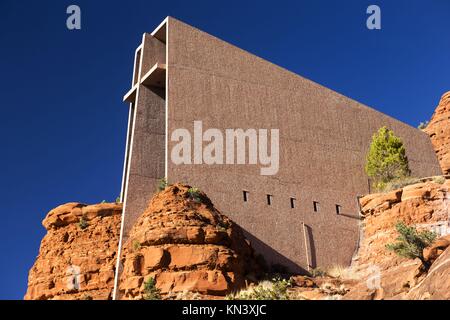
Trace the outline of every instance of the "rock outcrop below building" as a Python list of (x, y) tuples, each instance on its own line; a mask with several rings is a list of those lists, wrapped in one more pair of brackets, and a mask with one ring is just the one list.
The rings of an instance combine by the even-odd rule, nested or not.
[[(293, 277), (292, 298), (305, 299), (450, 299), (450, 180), (440, 178), (407, 186), (390, 192), (368, 195), (360, 199), (362, 218), (362, 234), (359, 251), (350, 269), (343, 268), (336, 277), (331, 271), (326, 277), (311, 278), (299, 276)], [(225, 295), (246, 287), (255, 281), (262, 272), (252, 249), (238, 226), (215, 209), (205, 194), (182, 184), (175, 184), (156, 194), (133, 228), (130, 237), (124, 246), (121, 260), (124, 267), (119, 282), (119, 299), (144, 299), (146, 294), (144, 287), (149, 278), (154, 279), (163, 299), (223, 299)], [(101, 204), (88, 206), (80, 203), (69, 203), (51, 210), (42, 223), (48, 232), (42, 241), (38, 257), (29, 274), (29, 284), (25, 299), (111, 299), (113, 288), (122, 206), (118, 204)], [(386, 244), (394, 242), (397, 236), (395, 224), (400, 221), (416, 227), (435, 231), (439, 237), (432, 246), (424, 250), (424, 257), (431, 265), (430, 270), (424, 270), (419, 260), (410, 260), (399, 257), (385, 248)]]
[[(204, 193), (180, 184), (176, 184), (155, 195), (151, 201), (148, 208), (138, 220), (123, 248), (122, 262), (124, 267), (120, 280), (120, 299), (140, 299), (144, 297), (144, 282), (150, 277), (154, 278), (163, 298), (168, 299), (193, 298), (216, 299), (245, 286), (249, 279), (253, 280), (262, 272), (251, 247), (239, 227), (216, 209)], [(39, 254), (29, 273), (28, 285), (25, 300), (38, 300), (65, 299), (69, 300), (86, 299), (98, 299), (103, 300), (112, 298), (122, 210), (122, 205), (105, 203), (94, 205), (86, 205), (79, 203), (68, 203), (51, 210), (43, 221), (43, 226), (48, 230), (41, 243)]]
[(169, 299), (196, 295), (203, 298), (214, 298), (221, 297), (246, 285), (246, 279), (259, 273), (259, 268), (250, 245), (244, 237), (240, 228), (216, 209), (204, 193), (181, 184), (175, 184), (156, 194), (150, 202), (148, 207), (134, 225), (124, 246), (121, 259), (124, 267), (120, 279), (120, 299), (145, 299), (144, 284), (149, 278), (153, 278), (163, 297)]
[[(446, 180), (443, 184), (431, 181), (415, 184), (396, 190), (382, 194), (371, 194), (360, 199), (363, 218), (362, 224), (363, 232), (358, 254), (352, 266), (353, 271), (362, 277), (357, 285), (351, 288), (349, 293), (345, 295), (345, 299), (450, 299), (450, 180)], [(427, 229), (435, 232), (439, 238), (432, 246), (424, 250), (424, 256), (431, 264), (429, 271), (424, 269), (419, 259), (413, 260), (399, 257), (394, 253), (386, 249), (386, 244), (395, 242), (398, 235), (395, 226), (397, 222), (403, 222), (408, 225), (413, 225), (419, 230)]]

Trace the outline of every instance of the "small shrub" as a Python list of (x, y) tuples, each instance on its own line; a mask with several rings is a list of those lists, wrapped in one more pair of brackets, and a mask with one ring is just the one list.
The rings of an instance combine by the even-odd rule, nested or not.
[(318, 267), (319, 268), (315, 268), (311, 270), (310, 271), (311, 276), (315, 278), (318, 277), (322, 277), (327, 276), (327, 272), (324, 270)]
[(159, 192), (163, 191), (164, 190), (168, 187), (168, 183), (166, 179), (165, 178), (161, 178), (158, 182), (158, 184), (157, 188)]
[(199, 189), (195, 187), (192, 187), (188, 189), (189, 198), (194, 201), (197, 202), (201, 202), (200, 190)]
[(432, 244), (436, 238), (437, 235), (433, 232), (426, 230), (418, 232), (415, 227), (409, 226), (402, 222), (398, 222), (396, 225), (396, 229), (399, 234), (398, 238), (396, 239), (397, 243), (387, 244), (385, 249), (395, 252), (398, 256), (407, 258), (412, 259), (418, 258), (422, 263), (427, 270), (430, 264), (424, 259), (423, 252), (424, 249)]
[(86, 229), (89, 225), (85, 217), (81, 217), (79, 220), (78, 225), (81, 230), (82, 230)]
[(444, 184), (446, 181), (445, 177), (441, 176), (436, 176), (432, 178), (433, 182), (440, 184)]
[(120, 197), (117, 197), (115, 201), (116, 204), (118, 204), (122, 201), (120, 201)]
[(401, 178), (410, 176), (410, 172), (406, 150), (401, 139), (394, 134), (394, 132), (386, 127), (382, 127), (373, 136), (369, 151), (367, 155), (365, 170), (368, 176), (372, 179), (374, 187), (379, 190), (384, 189), (386, 183)]
[(141, 248), (141, 243), (139, 241), (135, 240), (133, 242), (133, 250), (136, 251), (140, 250)]
[(351, 267), (346, 267), (339, 265), (334, 265), (327, 269), (326, 274), (330, 276), (330, 277), (337, 278), (344, 280), (348, 280), (359, 279), (359, 277), (354, 271)]
[(321, 284), (319, 288), (320, 292), (327, 295), (327, 298), (336, 299), (344, 295), (349, 291), (343, 283), (340, 283), (326, 282), (322, 284)]
[(422, 181), (418, 178), (410, 177), (401, 177), (403, 178), (398, 178), (386, 183), (382, 184), (379, 185), (379, 191), (382, 192), (387, 192), (395, 190), (406, 187), (406, 186), (414, 184), (421, 182)]
[(156, 287), (156, 282), (154, 278), (150, 277), (144, 284), (144, 299), (147, 300), (161, 300), (160, 290), (157, 288)]
[(231, 225), (227, 222), (223, 221), (219, 221), (219, 222), (216, 227), (216, 228), (218, 231), (222, 231), (226, 232), (230, 226)]
[(418, 129), (423, 130), (428, 126), (429, 122), (430, 121), (426, 121), (424, 122), (420, 122), (419, 126), (418, 124)]
[(102, 200), (101, 203), (101, 204), (105, 204), (106, 202), (106, 200)]
[(270, 281), (264, 281), (260, 283), (254, 287), (241, 291), (235, 294), (229, 295), (226, 298), (229, 300), (289, 300), (288, 288), (292, 286), (291, 280), (277, 278)]

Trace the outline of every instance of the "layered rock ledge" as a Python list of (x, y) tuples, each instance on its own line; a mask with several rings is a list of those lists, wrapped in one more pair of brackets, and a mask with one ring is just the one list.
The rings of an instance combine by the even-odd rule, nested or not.
[[(412, 185), (383, 194), (372, 194), (364, 197), (360, 200), (363, 223), (362, 228), (363, 232), (358, 254), (352, 266), (354, 272), (360, 274), (361, 279), (358, 285), (352, 288), (345, 298), (350, 299), (450, 299), (450, 180), (446, 180), (443, 184), (430, 181)], [(386, 249), (386, 244), (395, 242), (398, 235), (395, 229), (396, 223), (401, 221), (408, 225), (413, 225), (419, 230), (427, 229), (433, 231), (440, 237), (431, 247), (424, 250), (424, 258), (432, 264), (430, 270), (424, 270), (419, 259), (413, 260), (399, 257), (394, 253)]]

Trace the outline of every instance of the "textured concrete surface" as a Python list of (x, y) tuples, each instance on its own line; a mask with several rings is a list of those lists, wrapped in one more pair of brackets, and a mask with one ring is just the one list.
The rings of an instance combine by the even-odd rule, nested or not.
[[(132, 113), (129, 148), (126, 175), (129, 175), (126, 179), (123, 198), (126, 206), (124, 210), (124, 220), (123, 241), (126, 240), (129, 229), (146, 208), (149, 199), (155, 191), (159, 179), (165, 176), (165, 96), (165, 89), (139, 84), (135, 102), (131, 108), (135, 109)], [(141, 58), (135, 71), (138, 76), (138, 82), (157, 63), (165, 63), (165, 44), (148, 34), (144, 34), (141, 52), (137, 55)]]
[[(439, 165), (427, 135), (420, 131), (335, 92), (259, 58), (175, 19), (169, 17), (167, 43), (168, 57), (166, 62), (168, 82), (167, 93), (168, 133), (180, 127), (192, 131), (194, 120), (203, 120), (203, 129), (214, 128), (224, 130), (229, 128), (280, 129), (280, 170), (276, 176), (260, 176), (260, 165), (175, 165), (168, 160), (168, 182), (184, 182), (200, 188), (207, 193), (218, 209), (238, 223), (246, 232), (256, 250), (263, 254), (269, 264), (282, 264), (296, 271), (312, 267), (336, 264), (349, 264), (357, 243), (358, 233), (358, 210), (356, 196), (368, 193), (368, 181), (364, 171), (365, 158), (373, 133), (385, 124), (404, 140), (413, 175), (424, 176), (440, 174)], [(136, 122), (128, 182), (128, 193), (125, 211), (125, 236), (131, 225), (144, 210), (144, 204), (154, 190), (155, 178), (163, 176), (165, 145), (164, 99), (141, 86), (138, 94)], [(143, 56), (150, 61), (144, 68), (150, 68), (153, 61), (163, 59), (161, 52), (148, 54), (144, 49)], [(273, 195), (272, 206), (267, 205), (266, 194)], [(249, 192), (248, 202), (243, 202), (243, 189)], [(296, 208), (290, 208), (290, 197), (296, 198)], [(319, 202), (319, 212), (313, 212), (313, 201)], [(336, 204), (341, 205), (341, 214), (336, 214)], [(175, 143), (168, 142), (169, 153)]]

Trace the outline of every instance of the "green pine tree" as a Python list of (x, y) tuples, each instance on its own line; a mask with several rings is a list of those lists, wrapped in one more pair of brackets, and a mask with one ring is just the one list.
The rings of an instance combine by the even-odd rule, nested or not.
[(144, 299), (147, 300), (161, 300), (161, 296), (160, 291), (156, 286), (156, 282), (154, 278), (150, 277), (144, 283)]
[(381, 190), (390, 181), (410, 176), (410, 172), (406, 150), (401, 139), (395, 135), (393, 131), (385, 127), (382, 127), (373, 135), (370, 147), (366, 160), (367, 160), (365, 168), (366, 172), (371, 179), (375, 188)]
[(424, 249), (432, 244), (436, 238), (436, 234), (432, 232), (426, 230), (419, 232), (413, 227), (408, 226), (402, 222), (398, 222), (396, 225), (396, 230), (398, 231), (399, 235), (396, 243), (386, 245), (387, 249), (394, 252), (398, 255), (406, 258), (413, 259), (417, 258), (420, 259), (424, 267), (428, 269), (430, 264), (424, 259), (423, 252)]

